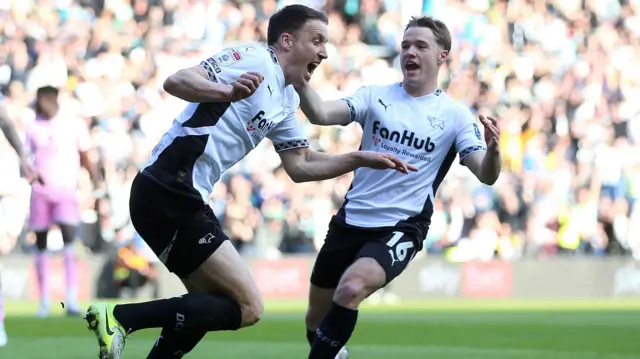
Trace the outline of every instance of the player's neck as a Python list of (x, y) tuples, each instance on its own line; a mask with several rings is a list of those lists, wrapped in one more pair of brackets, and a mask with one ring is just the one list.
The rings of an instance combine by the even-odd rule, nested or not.
[(41, 111), (37, 112), (37, 116), (41, 119), (46, 120), (50, 120), (56, 117), (59, 111), (57, 108), (56, 110), (52, 111)]
[[(435, 92), (438, 88), (437, 80), (429, 81), (425, 83), (415, 83), (404, 81), (403, 86), (404, 90), (412, 97), (420, 97), (428, 95)], [(437, 79), (437, 76), (434, 78)]]
[(283, 72), (284, 76), (285, 86), (287, 86), (291, 83), (287, 77), (286, 65), (287, 63), (287, 57), (285, 53), (278, 50), (280, 49), (276, 46), (270, 45), (267, 47), (274, 52), (277, 58), (277, 62), (278, 64), (281, 68)]

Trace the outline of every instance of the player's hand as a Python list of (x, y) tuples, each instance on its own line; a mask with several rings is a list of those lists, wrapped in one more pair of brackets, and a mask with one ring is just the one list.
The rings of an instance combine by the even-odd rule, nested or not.
[(256, 72), (248, 72), (243, 74), (231, 85), (232, 87), (230, 96), (232, 102), (236, 102), (242, 100), (251, 96), (258, 88), (264, 79), (262, 75)]
[(479, 119), (482, 124), (484, 128), (484, 134), (485, 140), (487, 144), (488, 151), (499, 152), (499, 147), (500, 131), (498, 127), (496, 119), (490, 116), (479, 115)]
[(377, 169), (394, 169), (402, 173), (407, 173), (410, 171), (414, 172), (418, 170), (415, 166), (406, 163), (391, 154), (387, 154), (370, 151), (360, 151), (358, 153), (362, 162), (364, 167), (367, 167)]
[(26, 159), (21, 159), (20, 162), (20, 166), (22, 173), (23, 177), (27, 180), (29, 184), (38, 183), (42, 185), (44, 184), (44, 181), (34, 168), (30, 165)]

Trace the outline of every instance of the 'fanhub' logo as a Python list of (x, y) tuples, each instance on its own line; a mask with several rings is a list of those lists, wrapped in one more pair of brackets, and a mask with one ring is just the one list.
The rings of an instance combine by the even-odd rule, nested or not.
[(416, 136), (415, 132), (409, 132), (405, 130), (401, 133), (397, 131), (390, 131), (388, 128), (380, 126), (380, 121), (374, 121), (373, 126), (374, 141), (376, 146), (380, 140), (377, 136), (390, 141), (409, 147), (413, 147), (419, 150), (423, 149), (429, 153), (435, 150), (435, 144), (432, 142), (430, 137), (423, 139)]
[(261, 110), (248, 122), (246, 130), (250, 132), (256, 130), (256, 128), (261, 130), (265, 134), (269, 132), (275, 125), (272, 121), (269, 121), (263, 118), (265, 112)]

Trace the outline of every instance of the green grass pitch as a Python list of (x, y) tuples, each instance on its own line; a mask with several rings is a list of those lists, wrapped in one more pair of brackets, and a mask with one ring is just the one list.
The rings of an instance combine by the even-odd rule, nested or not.
[[(401, 303), (394, 305), (366, 306), (362, 308), (357, 329), (349, 344), (352, 358), (424, 359), (625, 359), (640, 358), (640, 301), (543, 301), (450, 300)], [(227, 359), (259, 359), (306, 358), (308, 351), (303, 323), (304, 302), (269, 302), (264, 317), (257, 326), (236, 332), (210, 333), (187, 358), (198, 359), (222, 358)], [(60, 309), (48, 319), (34, 319), (35, 304), (8, 303), (6, 325), (9, 336), (9, 346), (0, 349), (0, 358), (30, 359), (53, 358), (76, 359), (95, 358), (97, 354), (96, 340), (87, 329), (84, 320), (62, 317)], [(159, 330), (147, 330), (135, 333), (126, 345), (124, 359), (143, 359), (155, 340)]]

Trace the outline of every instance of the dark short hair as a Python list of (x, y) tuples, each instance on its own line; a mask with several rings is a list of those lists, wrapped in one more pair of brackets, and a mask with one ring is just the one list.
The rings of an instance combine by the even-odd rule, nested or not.
[(268, 46), (277, 44), (282, 34), (287, 33), (293, 33), (301, 29), (308, 21), (315, 20), (319, 20), (328, 24), (328, 18), (325, 13), (303, 5), (296, 4), (283, 7), (270, 18), (268, 26), (267, 37)]
[(36, 92), (38, 96), (45, 95), (53, 95), (57, 96), (59, 92), (59, 89), (53, 86), (47, 85), (45, 86), (39, 87)]
[(416, 27), (424, 27), (430, 29), (433, 33), (437, 43), (446, 51), (450, 51), (452, 42), (451, 35), (450, 31), (445, 24), (441, 21), (429, 16), (413, 16), (409, 21), (405, 29), (405, 33), (409, 28)]

